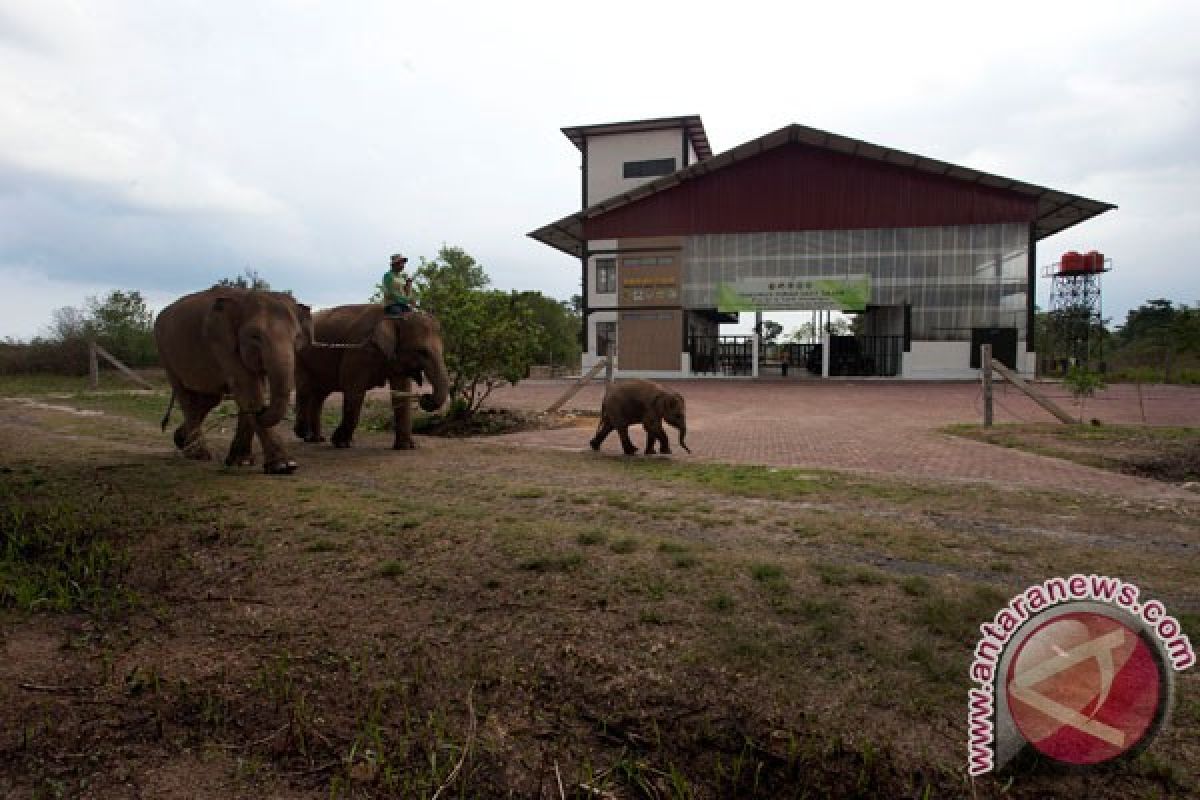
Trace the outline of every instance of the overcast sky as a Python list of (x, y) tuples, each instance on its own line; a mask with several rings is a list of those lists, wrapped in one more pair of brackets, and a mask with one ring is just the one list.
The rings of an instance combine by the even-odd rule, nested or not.
[[(1103, 250), (1116, 266), (1104, 280), (1105, 315), (1120, 323), (1128, 309), (1159, 295), (1189, 305), (1200, 300), (1200, 156), (1200, 2), (837, 3), (461, 2), (454, 3), (177, 0), (0, 0), (0, 336), (26, 338), (45, 330), (52, 310), (116, 288), (139, 288), (157, 310), (173, 298), (249, 268), (315, 306), (365, 301), (394, 251), (431, 258), (443, 242), (463, 247), (480, 261), (498, 288), (536, 289), (563, 299), (578, 291), (578, 262), (525, 236), (528, 231), (578, 209), (580, 156), (560, 130), (561, 126), (700, 113), (716, 153), (794, 122), (1106, 201), (1120, 208), (1040, 243), (1037, 262), (1047, 265), (1066, 249)], [(1039, 280), (1038, 303), (1047, 304), (1049, 281)]]

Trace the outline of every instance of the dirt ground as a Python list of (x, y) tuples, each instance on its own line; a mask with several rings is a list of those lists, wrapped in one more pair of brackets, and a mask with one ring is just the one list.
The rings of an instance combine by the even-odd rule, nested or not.
[[(362, 431), (351, 450), (294, 443), (301, 471), (284, 478), (181, 459), (158, 428), (163, 394), (37, 392), (4, 386), (43, 405), (0, 398), (0, 528), (6, 537), (0, 670), (0, 795), (8, 797), (533, 797), (542, 798), (909, 797), (1189, 797), (1200, 780), (1200, 682), (1195, 669), (1178, 675), (1173, 722), (1140, 757), (1092, 772), (1070, 773), (1039, 763), (973, 781), (965, 776), (967, 666), (982, 623), (1021, 588), (1051, 576), (1081, 571), (1125, 577), (1164, 603), (1200, 643), (1200, 504), (1191, 493), (1110, 493), (802, 467), (721, 463), (717, 458), (634, 458), (531, 446), (526, 438), (421, 438), (417, 451), (392, 452), (389, 433)], [(219, 417), (208, 434), (218, 450), (229, 438)]]

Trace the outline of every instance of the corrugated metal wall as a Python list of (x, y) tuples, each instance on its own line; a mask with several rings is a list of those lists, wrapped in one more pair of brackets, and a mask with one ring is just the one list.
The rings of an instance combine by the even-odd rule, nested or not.
[(792, 143), (584, 221), (586, 239), (719, 233), (939, 226), (1033, 221), (1036, 214), (1036, 200), (1018, 194), (926, 172)]

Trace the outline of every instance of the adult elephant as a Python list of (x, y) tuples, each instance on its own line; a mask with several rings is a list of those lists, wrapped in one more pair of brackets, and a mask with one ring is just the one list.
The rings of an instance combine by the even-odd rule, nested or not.
[[(449, 381), (444, 361), (440, 326), (435, 318), (423, 312), (413, 311), (389, 318), (379, 304), (339, 306), (314, 315), (314, 330), (318, 346), (302, 352), (297, 362), (297, 406), (296, 435), (308, 442), (324, 441), (321, 431), (321, 410), (328, 395), (336, 390), (343, 393), (342, 419), (332, 436), (334, 447), (349, 447), (359, 421), (366, 390), (389, 383), (392, 391), (411, 392), (413, 382), (429, 381), (431, 391), (421, 396), (420, 407), (429, 412), (439, 409), (447, 400)], [(416, 446), (412, 436), (412, 408), (407, 397), (392, 399), (394, 427), (393, 449), (411, 449)], [(322, 342), (349, 346), (321, 347)]]
[[(206, 415), (230, 393), (238, 407), (237, 428), (225, 462), (227, 466), (254, 464), (252, 448), (254, 435), (259, 436), (264, 456), (263, 470), (269, 474), (293, 473), (297, 464), (289, 459), (275, 427), (285, 416), (293, 389), (296, 354), (312, 341), (312, 321), (309, 308), (283, 293), (227, 287), (217, 287), (182, 297), (161, 311), (155, 322), (154, 331), (158, 352), (173, 389), (172, 404), (178, 398), (185, 418), (174, 434), (175, 445), (191, 458), (207, 460), (213, 458), (204, 440), (202, 425)], [(163, 420), (164, 430), (170, 417), (170, 405)]]

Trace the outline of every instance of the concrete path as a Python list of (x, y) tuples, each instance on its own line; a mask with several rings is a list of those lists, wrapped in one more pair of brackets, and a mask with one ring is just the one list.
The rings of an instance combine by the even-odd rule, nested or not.
[[(941, 433), (938, 428), (955, 423), (978, 423), (983, 417), (979, 384), (762, 380), (758, 381), (676, 381), (669, 383), (687, 398), (689, 421), (688, 441), (694, 460), (861, 471), (944, 480), (988, 481), (1009, 485), (1112, 493), (1133, 499), (1169, 501), (1197, 501), (1197, 493), (1152, 481), (1111, 473), (1061, 460), (993, 446)], [(1139, 399), (1136, 386), (1119, 385), (1088, 400), (1084, 415), (1112, 423), (1141, 424), (1144, 415), (1148, 425), (1200, 426), (1200, 387), (1147, 386)], [(567, 388), (567, 381), (529, 381), (497, 391), (489, 400), (489, 406), (543, 411)], [(522, 433), (503, 437), (504, 442), (525, 446), (584, 451), (593, 428), (587, 427)], [(1054, 422), (1053, 418), (1018, 391), (1002, 384), (996, 391), (996, 422)], [(603, 384), (591, 384), (566, 404), (565, 410), (597, 411), (603, 394)], [(1040, 388), (1074, 414), (1079, 410), (1068, 393), (1057, 384), (1040, 384)], [(613, 433), (605, 443), (603, 452), (620, 453), (619, 439)], [(636, 443), (645, 443), (640, 427), (631, 432)]]

